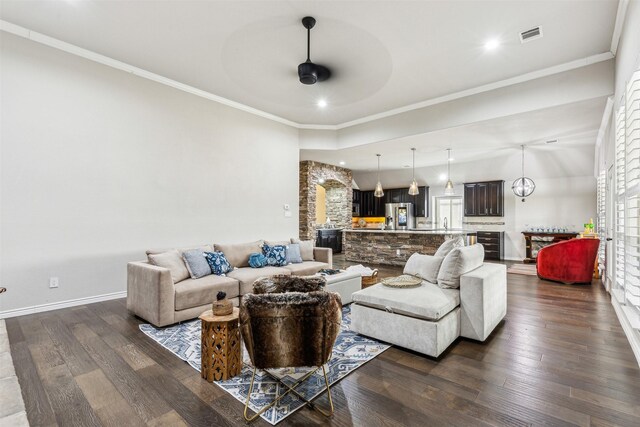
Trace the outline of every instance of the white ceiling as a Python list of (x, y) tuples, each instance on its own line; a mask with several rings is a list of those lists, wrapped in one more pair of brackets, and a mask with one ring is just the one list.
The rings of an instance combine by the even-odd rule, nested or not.
[[(79, 0), (19, 1), (1, 0), (0, 17), (9, 22), (298, 123), (336, 125), (374, 114), (609, 51), (618, 0), (544, 1), (258, 1), (113, 1)], [(297, 80), (296, 66), (305, 59), (306, 35), (299, 19), (311, 14), (319, 20), (312, 33), (312, 60), (333, 69), (334, 79), (312, 86), (301, 85)], [(458, 129), (449, 139), (473, 145), (478, 142), (501, 144), (497, 129), (514, 122), (505, 123), (471, 129)], [(543, 26), (544, 38), (521, 45), (517, 33), (538, 25)], [(493, 52), (486, 52), (482, 46), (488, 38), (498, 38), (503, 44)], [(314, 104), (321, 98), (328, 100), (329, 108), (321, 110)], [(508, 139), (515, 141), (521, 129), (512, 129)], [(407, 163), (385, 157), (385, 164)], [(522, 139), (531, 140), (531, 132), (522, 131)], [(420, 137), (406, 144), (420, 145)], [(567, 120), (578, 120), (567, 113)]]
[[(377, 169), (377, 153), (381, 154), (381, 170), (394, 170), (411, 166), (412, 158), (411, 148), (416, 147), (416, 168), (445, 164), (447, 157), (446, 149), (451, 148), (455, 162), (467, 162), (500, 156), (507, 152), (520, 151), (520, 145), (535, 146), (539, 149), (548, 150), (557, 150), (576, 145), (589, 145), (588, 151), (593, 149), (606, 102), (606, 97), (586, 101), (563, 105), (527, 113), (508, 116), (500, 118), (403, 138), (338, 150), (301, 150), (300, 156), (301, 160), (312, 160), (337, 165), (344, 161), (344, 167), (357, 171), (372, 171)], [(547, 144), (546, 141), (556, 139), (557, 143)]]

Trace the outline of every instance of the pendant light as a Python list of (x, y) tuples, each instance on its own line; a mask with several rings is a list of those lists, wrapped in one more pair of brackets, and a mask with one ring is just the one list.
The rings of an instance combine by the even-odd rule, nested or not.
[(384, 193), (380, 179), (380, 160), (381, 154), (376, 154), (376, 155), (378, 159), (378, 179), (377, 183), (375, 187), (374, 194), (375, 197), (383, 197)]
[(415, 178), (415, 154), (416, 148), (411, 148), (411, 149), (413, 153), (413, 179), (411, 184), (409, 188), (408, 194), (414, 196), (419, 194), (419, 189), (418, 184)]
[(451, 149), (447, 149), (448, 154), (447, 159), (447, 182), (445, 187), (444, 194), (447, 196), (451, 196), (455, 195), (455, 192), (453, 184), (450, 178), (450, 173)]
[(521, 145), (522, 155), (522, 176), (514, 181), (512, 185), (512, 189), (514, 193), (517, 197), (522, 197), (522, 202), (524, 202), (526, 197), (530, 196), (534, 191), (536, 186), (532, 179), (525, 176), (524, 171), (524, 145)]

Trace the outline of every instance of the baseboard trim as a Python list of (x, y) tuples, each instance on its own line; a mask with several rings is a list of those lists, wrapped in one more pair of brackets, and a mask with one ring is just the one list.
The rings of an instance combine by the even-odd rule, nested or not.
[(0, 311), (0, 319), (8, 318), (49, 311), (93, 303), (126, 297), (127, 293), (125, 290), (120, 292), (117, 292), (87, 297), (80, 298), (58, 302), (43, 304), (22, 308), (3, 311)]
[(640, 337), (635, 329), (631, 325), (623, 311), (619, 303), (615, 298), (611, 298), (611, 302), (621, 325), (629, 342), (633, 352), (635, 356), (639, 366), (640, 366)]

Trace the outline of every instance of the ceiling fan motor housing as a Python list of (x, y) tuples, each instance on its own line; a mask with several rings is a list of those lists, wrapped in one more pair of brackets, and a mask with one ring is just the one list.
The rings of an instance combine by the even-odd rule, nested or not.
[(299, 78), (301, 83), (309, 85), (315, 84), (318, 80), (317, 69), (315, 64), (309, 61), (298, 65), (298, 72)]

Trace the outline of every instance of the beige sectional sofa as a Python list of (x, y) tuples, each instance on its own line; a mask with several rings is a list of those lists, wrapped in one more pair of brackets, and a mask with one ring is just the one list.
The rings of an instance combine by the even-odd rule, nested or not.
[[(196, 279), (189, 278), (174, 282), (171, 269), (155, 266), (146, 261), (130, 262), (127, 266), (127, 307), (129, 311), (156, 326), (160, 327), (195, 318), (210, 307), (218, 291), (224, 291), (229, 299), (237, 306), (242, 295), (252, 291), (253, 282), (259, 278), (277, 275), (312, 275), (324, 268), (332, 268), (332, 251), (328, 248), (313, 247), (313, 260), (307, 260), (297, 264), (291, 264), (281, 267), (250, 268), (248, 262), (250, 253), (261, 252), (261, 247), (264, 241), (257, 241), (248, 243), (206, 245), (177, 249), (180, 253), (197, 248), (205, 248), (223, 252), (231, 264), (236, 268), (225, 276), (209, 275)], [(148, 250), (146, 256), (177, 250), (172, 248)], [(266, 242), (272, 244), (288, 244), (289, 240), (280, 242)]]
[[(484, 342), (505, 316), (507, 309), (507, 281), (506, 266), (502, 264), (484, 263), (484, 250), (481, 244), (456, 248), (445, 257), (414, 254), (407, 263), (404, 273), (420, 277), (424, 280), (419, 287), (405, 289), (391, 288), (378, 284), (354, 293), (351, 309), (352, 331), (438, 358), (459, 336)], [(452, 286), (442, 287), (443, 281)]]

